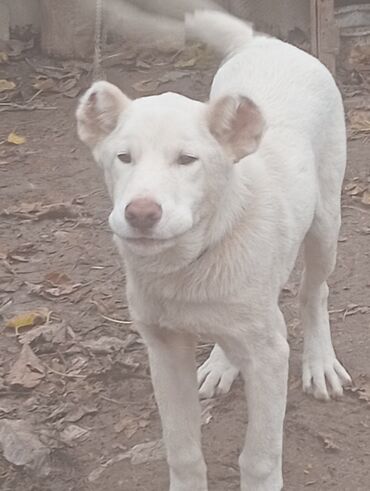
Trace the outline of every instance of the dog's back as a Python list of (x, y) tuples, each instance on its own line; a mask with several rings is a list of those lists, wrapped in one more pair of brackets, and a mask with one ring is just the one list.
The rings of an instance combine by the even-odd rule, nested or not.
[(343, 106), (341, 96), (332, 76), (322, 63), (314, 57), (291, 45), (275, 38), (255, 33), (249, 25), (225, 13), (206, 11), (187, 16), (188, 32), (190, 36), (203, 40), (227, 58), (214, 77), (210, 98), (215, 99), (227, 94), (242, 94), (252, 99), (262, 111), (267, 122), (267, 132), (264, 137), (260, 150), (268, 143), (269, 133), (274, 132), (272, 139), (275, 143), (279, 134), (291, 144), (300, 135), (309, 140), (316, 155), (320, 154), (322, 149), (328, 142), (328, 133), (335, 135), (335, 140), (343, 142), (338, 149), (337, 168), (344, 172), (345, 162), (345, 130)]

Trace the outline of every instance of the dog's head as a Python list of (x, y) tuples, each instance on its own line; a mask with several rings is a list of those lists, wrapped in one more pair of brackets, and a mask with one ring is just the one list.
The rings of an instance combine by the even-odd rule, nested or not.
[(220, 204), (233, 170), (233, 164), (257, 149), (263, 132), (264, 121), (259, 110), (252, 101), (245, 97), (227, 96), (207, 104), (192, 100), (177, 94), (171, 93), (131, 100), (115, 86), (106, 82), (96, 82), (81, 99), (77, 114), (79, 137), (90, 147), (97, 162), (103, 167), (113, 206), (109, 221), (113, 232), (122, 239), (132, 251), (140, 254), (152, 254), (171, 246), (192, 230)]

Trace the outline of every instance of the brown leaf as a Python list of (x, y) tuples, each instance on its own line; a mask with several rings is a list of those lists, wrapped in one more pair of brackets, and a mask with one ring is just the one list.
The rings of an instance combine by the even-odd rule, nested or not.
[(52, 297), (59, 297), (72, 294), (73, 293), (83, 286), (85, 286), (80, 283), (74, 283), (72, 279), (66, 274), (62, 272), (53, 272), (46, 275), (42, 284), (34, 284), (27, 282), (25, 282), (30, 292), (47, 298)]
[(54, 91), (56, 86), (55, 82), (53, 79), (49, 78), (38, 78), (32, 85), (32, 86), (35, 90), (45, 92), (53, 90)]
[(366, 190), (363, 195), (361, 201), (361, 203), (367, 206), (370, 206), (370, 190)]
[(45, 277), (45, 279), (51, 286), (55, 287), (64, 286), (72, 283), (72, 280), (66, 273), (62, 272), (50, 272), (52, 273), (48, 273)]
[(116, 337), (103, 336), (99, 338), (83, 341), (81, 343), (82, 345), (93, 353), (99, 355), (104, 355), (113, 353), (117, 351), (124, 350), (127, 346), (128, 341), (124, 341)]
[(81, 92), (82, 88), (77, 86), (64, 92), (63, 93), (63, 94), (65, 97), (74, 98), (78, 96)]
[(65, 345), (68, 341), (73, 339), (70, 333), (70, 328), (63, 323), (52, 324), (48, 323), (41, 326), (20, 334), (18, 338), (19, 343), (24, 344), (32, 344), (30, 345), (46, 343), (51, 344), (63, 344)]
[(140, 429), (145, 429), (150, 423), (149, 419), (150, 411), (146, 411), (148, 412), (140, 417), (127, 414), (122, 416), (119, 422), (114, 426), (115, 432), (119, 433), (123, 432), (128, 440)]
[(45, 372), (42, 363), (32, 350), (29, 345), (25, 344), (23, 346), (19, 357), (11, 369), (7, 377), (7, 382), (12, 386), (19, 386), (24, 388), (31, 389), (37, 386), (45, 376)]
[(96, 414), (98, 411), (97, 407), (93, 406), (76, 405), (70, 410), (64, 419), (68, 422), (73, 423), (75, 423), (81, 420), (84, 416)]
[(348, 191), (348, 194), (351, 196), (358, 196), (363, 194), (366, 188), (363, 185), (357, 184), (352, 189)]
[(76, 78), (71, 78), (67, 79), (64, 79), (59, 82), (57, 87), (57, 91), (60, 93), (65, 93), (75, 88), (78, 82)]
[(46, 219), (52, 219), (75, 218), (79, 215), (79, 207), (70, 202), (60, 203), (56, 203), (45, 205), (39, 202), (33, 203), (23, 203), (19, 206), (14, 206), (4, 210), (1, 214), (8, 216), (13, 216), (22, 218), (39, 220)]
[(76, 218), (79, 214), (76, 207), (71, 203), (55, 203), (48, 205), (43, 205), (40, 211), (36, 215), (39, 220), (47, 218), (49, 219), (66, 218)]
[(134, 90), (138, 92), (149, 93), (154, 92), (158, 87), (160, 82), (149, 79), (145, 80), (144, 80), (134, 83), (132, 86)]
[(349, 126), (351, 131), (351, 135), (353, 138), (361, 136), (365, 136), (370, 133), (370, 118), (369, 111), (363, 110), (354, 110), (349, 112), (348, 116), (349, 122)]
[(28, 262), (29, 258), (24, 255), (28, 254), (32, 254), (34, 251), (35, 245), (32, 243), (25, 243), (18, 246), (10, 251), (6, 254), (6, 258), (10, 261), (23, 262)]

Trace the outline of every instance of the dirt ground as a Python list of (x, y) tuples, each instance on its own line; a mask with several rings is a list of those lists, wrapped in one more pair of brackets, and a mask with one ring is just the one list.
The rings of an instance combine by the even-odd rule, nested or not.
[[(86, 149), (77, 141), (74, 117), (76, 105), (76, 84), (56, 75), (76, 69), (41, 57), (31, 51), (27, 62), (24, 58), (0, 66), (0, 79), (13, 80), (17, 86), (8, 105), (0, 105), (0, 487), (4, 491), (155, 491), (168, 489), (168, 476), (160, 441), (160, 425), (151, 385), (145, 348), (129, 323), (124, 291), (124, 277), (107, 223), (110, 206), (102, 176)], [(285, 433), (284, 466), (286, 491), (311, 490), (364, 491), (370, 490), (370, 206), (366, 205), (370, 183), (369, 157), (370, 143), (361, 138), (350, 141), (348, 168), (343, 195), (343, 220), (337, 268), (331, 279), (330, 305), (333, 337), (338, 356), (353, 376), (354, 384), (341, 401), (321, 403), (303, 395), (300, 386), (300, 361), (302, 349), (302, 334), (297, 311), (298, 272), (294, 273), (282, 296), (282, 306), (288, 323), (291, 352), (291, 367)], [(204, 449), (209, 468), (209, 488), (213, 491), (235, 491), (239, 489), (237, 459), (241, 448), (247, 417), (242, 384), (239, 379), (228, 395), (204, 404)], [(148, 54), (136, 57), (126, 54), (121, 64), (107, 70), (108, 79), (117, 84), (132, 97), (171, 90), (205, 101), (215, 67), (207, 62), (199, 67), (192, 58), (163, 58)], [(35, 318), (17, 322), (42, 324), (31, 328), (19, 328), (18, 335), (8, 322), (14, 315), (37, 310)], [(77, 87), (87, 86), (88, 74), (78, 65)], [(349, 100), (350, 107), (369, 107), (370, 99), (362, 94), (359, 103)], [(17, 145), (6, 141), (11, 131), (27, 140)], [(203, 360), (211, 348), (202, 344), (199, 348), (199, 360)], [(60, 90), (45, 88), (50, 77)], [(40, 107), (29, 112), (13, 104)], [(60, 68), (51, 73), (44, 66)]]

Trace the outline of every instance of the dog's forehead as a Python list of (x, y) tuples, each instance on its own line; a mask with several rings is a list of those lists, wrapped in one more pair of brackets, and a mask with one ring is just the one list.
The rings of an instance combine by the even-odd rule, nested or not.
[(160, 95), (145, 97), (132, 101), (130, 111), (126, 119), (126, 127), (132, 130), (151, 131), (166, 130), (166, 132), (174, 130), (190, 130), (191, 128), (201, 116), (204, 104), (176, 93), (169, 92)]
[(157, 95), (139, 98), (133, 101), (133, 106), (136, 111), (147, 111), (153, 109), (161, 112), (174, 111), (193, 111), (197, 113), (203, 105), (201, 102), (173, 92), (168, 92)]

